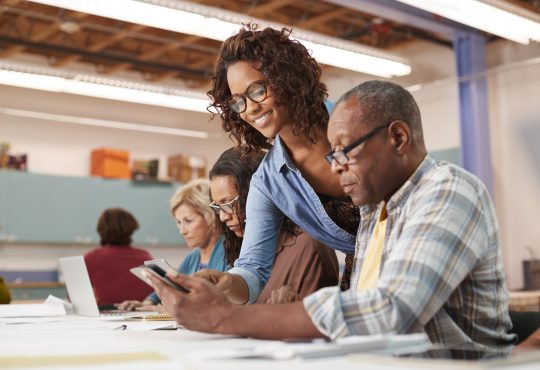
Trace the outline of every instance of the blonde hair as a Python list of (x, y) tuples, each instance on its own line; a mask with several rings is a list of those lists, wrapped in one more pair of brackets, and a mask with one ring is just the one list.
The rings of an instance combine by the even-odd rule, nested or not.
[(170, 200), (170, 210), (173, 217), (176, 210), (183, 204), (190, 206), (205, 219), (210, 228), (214, 229), (217, 227), (214, 213), (209, 206), (210, 202), (210, 181), (207, 179), (195, 179), (178, 188)]

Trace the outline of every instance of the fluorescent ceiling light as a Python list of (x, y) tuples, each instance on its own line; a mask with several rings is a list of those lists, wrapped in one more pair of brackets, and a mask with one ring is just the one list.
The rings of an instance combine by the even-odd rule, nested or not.
[(413, 0), (397, 0), (403, 3), (416, 7), (452, 20), (522, 44), (527, 44), (531, 41), (540, 41), (540, 16), (535, 13), (501, 0)]
[(0, 84), (53, 92), (74, 94), (150, 105), (208, 113), (206, 109), (210, 103), (208, 97), (202, 93), (196, 93), (152, 84), (144, 84), (126, 80), (114, 79), (90, 75), (66, 72), (62, 72), (57, 69), (37, 67), (31, 65), (0, 62)]
[(10, 108), (0, 107), (0, 114), (11, 116), (44, 120), (56, 122), (70, 123), (75, 124), (111, 128), (160, 134), (171, 135), (194, 138), (205, 139), (210, 137), (209, 132), (173, 128), (124, 122), (98, 119), (85, 117), (55, 114), (25, 110), (14, 109)]
[[(253, 18), (246, 15), (184, 1), (163, 0), (29, 0), (35, 2), (95, 15), (177, 32), (223, 41), (238, 31), (241, 25), (251, 19), (259, 25), (280, 29), (285, 25)], [(355, 71), (388, 78), (408, 74), (412, 71), (408, 61), (377, 49), (340, 39), (298, 29), (293, 29), (292, 36), (301, 42), (312, 51), (314, 57), (321, 63)]]

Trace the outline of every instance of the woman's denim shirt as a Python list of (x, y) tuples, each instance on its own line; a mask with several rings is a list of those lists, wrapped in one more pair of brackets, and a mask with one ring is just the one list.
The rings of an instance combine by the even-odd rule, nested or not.
[(354, 253), (355, 237), (339, 227), (329, 217), (316, 193), (292, 162), (279, 136), (276, 136), (273, 146), (266, 155), (258, 169), (252, 177), (246, 207), (246, 224), (242, 246), (239, 258), (235, 261), (234, 266), (229, 272), (239, 275), (246, 281), (249, 289), (249, 303), (254, 301), (262, 290), (270, 275), (275, 254), (276, 245), (283, 217), (285, 215), (306, 232), (316, 239), (330, 247), (348, 254)]

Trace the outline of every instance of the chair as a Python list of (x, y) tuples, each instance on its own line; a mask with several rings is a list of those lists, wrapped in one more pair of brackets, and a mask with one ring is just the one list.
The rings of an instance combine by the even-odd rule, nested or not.
[(511, 333), (514, 333), (518, 335), (518, 340), (517, 344), (521, 343), (531, 335), (536, 329), (540, 328), (540, 312), (534, 311), (509, 311), (510, 316), (513, 326)]

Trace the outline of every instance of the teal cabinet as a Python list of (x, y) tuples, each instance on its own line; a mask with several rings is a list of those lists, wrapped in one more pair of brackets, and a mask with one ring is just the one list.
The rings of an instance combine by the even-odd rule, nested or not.
[(47, 179), (38, 175), (26, 173), (20, 173), (9, 171), (2, 171), (0, 174), (0, 182), (3, 188), (5, 201), (3, 201), (1, 206), (4, 220), (1, 240), (9, 242), (27, 241), (32, 242), (48, 238), (49, 231), (47, 227), (50, 220), (48, 212), (51, 201), (48, 195), (49, 188)]
[(131, 212), (139, 220), (140, 228), (134, 235), (134, 245), (146, 246), (151, 245), (175, 245), (184, 244), (169, 210), (169, 200), (179, 184), (139, 183), (126, 180), (107, 180), (99, 178), (84, 178), (42, 175), (22, 172), (0, 171), (0, 242), (15, 242), (85, 244), (95, 245), (99, 243), (99, 237), (96, 231), (96, 227), (99, 216), (105, 208), (121, 207)]
[(48, 241), (72, 243), (94, 244), (99, 242), (97, 234), (87, 227), (97, 221), (97, 216), (93, 220), (88, 213), (88, 206), (91, 202), (87, 197), (91, 192), (90, 185), (87, 180), (83, 178), (52, 176), (44, 176), (48, 184), (48, 197), (50, 200), (48, 217), (50, 218), (47, 231), (42, 232)]
[(1, 171), (0, 174), (0, 242), (5, 241), (7, 236), (7, 182), (1, 176)]

